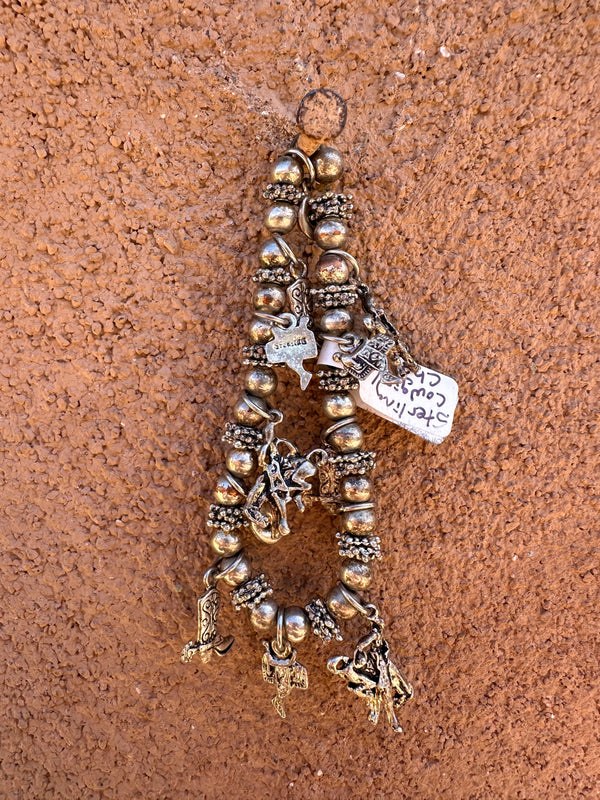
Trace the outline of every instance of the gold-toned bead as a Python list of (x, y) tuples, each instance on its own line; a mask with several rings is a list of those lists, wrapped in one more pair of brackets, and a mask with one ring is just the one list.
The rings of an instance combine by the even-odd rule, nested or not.
[[(326, 599), (326, 605), (330, 613), (336, 618), (340, 620), (347, 620), (353, 618), (359, 611), (354, 607), (344, 595), (342, 588), (337, 583), (329, 593)], [(348, 594), (353, 595), (352, 590), (346, 590)]]
[(354, 399), (350, 394), (343, 392), (326, 394), (323, 399), (323, 412), (329, 419), (338, 420), (353, 415), (356, 410), (356, 403)]
[(284, 308), (286, 300), (286, 295), (284, 290), (279, 286), (271, 284), (260, 284), (254, 293), (253, 300), (254, 308), (258, 311), (276, 315)]
[(236, 554), (242, 547), (242, 540), (240, 535), (234, 531), (217, 530), (213, 535), (211, 539), (211, 545), (216, 554), (222, 556), (230, 556)]
[(301, 184), (303, 177), (303, 170), (302, 166), (297, 159), (289, 155), (279, 156), (272, 169), (271, 176), (271, 181), (277, 183), (283, 183), (298, 186)]
[(348, 511), (343, 513), (341, 517), (341, 523), (343, 530), (352, 533), (359, 534), (370, 533), (376, 528), (376, 516), (373, 509), (360, 509), (362, 510)]
[(358, 475), (350, 475), (342, 479), (340, 486), (340, 494), (342, 499), (348, 502), (355, 503), (366, 502), (370, 500), (372, 495), (372, 484), (369, 478)]
[[(254, 427), (265, 421), (265, 418), (248, 405), (244, 396), (238, 400), (233, 409), (233, 414), (235, 421), (242, 425)], [(268, 408), (267, 404), (262, 398), (252, 398), (252, 403), (267, 412)]]
[(253, 628), (260, 634), (267, 634), (274, 626), (276, 621), (278, 610), (278, 606), (275, 600), (267, 596), (256, 606), (250, 609), (250, 621)]
[(364, 439), (362, 430), (357, 423), (347, 423), (349, 424), (339, 428), (331, 433), (328, 438), (328, 442), (340, 453), (347, 453), (354, 452), (361, 449)]
[(294, 205), (282, 201), (271, 206), (265, 213), (264, 222), (265, 226), (269, 231), (284, 234), (289, 233), (295, 226), (297, 219), (297, 211)]
[(261, 266), (273, 268), (287, 266), (289, 259), (283, 252), (275, 239), (271, 238), (263, 242), (259, 251), (258, 258)]
[(227, 472), (226, 474), (219, 476), (214, 492), (214, 497), (217, 503), (228, 506), (234, 506), (242, 504), (244, 501), (244, 497), (232, 483), (229, 479)]
[(335, 217), (327, 217), (318, 221), (314, 228), (313, 237), (316, 244), (321, 248), (325, 250), (343, 248), (348, 236), (348, 227), (343, 220)]
[(316, 266), (316, 273), (318, 281), (323, 285), (342, 285), (348, 282), (350, 274), (350, 268), (348, 263), (345, 259), (334, 253), (329, 253), (325, 252), (320, 257)]
[(343, 561), (340, 571), (340, 577), (345, 586), (350, 589), (360, 591), (367, 589), (371, 585), (372, 579), (372, 570), (370, 564), (352, 559)]
[(221, 562), (220, 569), (224, 573), (223, 578), (226, 584), (233, 587), (238, 586), (248, 580), (251, 576), (251, 565), (246, 555), (243, 553), (225, 559)]
[(326, 310), (322, 315), (318, 323), (321, 331), (329, 334), (338, 336), (344, 333), (351, 331), (353, 327), (353, 316), (346, 308), (337, 307)]
[(258, 397), (265, 397), (276, 391), (278, 380), (274, 370), (267, 367), (257, 366), (251, 369), (245, 376), (245, 386), (249, 394)]
[(250, 476), (256, 471), (257, 465), (257, 456), (254, 450), (247, 449), (233, 449), (228, 454), (226, 458), (226, 466), (229, 472), (236, 477), (244, 478)]
[(265, 344), (273, 339), (274, 335), (273, 333), (272, 324), (264, 320), (258, 318), (254, 318), (251, 323), (249, 329), (249, 337), (252, 343), (262, 345), (260, 344)]
[(304, 609), (298, 606), (291, 606), (284, 609), (283, 625), (284, 623), (285, 637), (293, 644), (299, 644), (306, 638), (310, 630), (310, 625), (308, 617)]
[(343, 173), (343, 160), (342, 156), (338, 150), (330, 145), (322, 144), (311, 157), (315, 168), (316, 179), (318, 183), (331, 183), (340, 179)]

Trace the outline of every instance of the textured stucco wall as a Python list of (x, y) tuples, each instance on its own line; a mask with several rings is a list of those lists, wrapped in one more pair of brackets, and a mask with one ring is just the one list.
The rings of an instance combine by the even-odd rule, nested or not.
[[(598, 506), (592, 503), (598, 473), (596, 339), (598, 240), (598, 10), (584, 2), (299, 2), (24, 2), (5, 2), (0, 11), (1, 172), (0, 243), (0, 547), (2, 690), (0, 697), (0, 794), (1, 798), (243, 799), (386, 797), (409, 800), (577, 800), (592, 797), (598, 786)], [(415, 686), (416, 698), (402, 710), (403, 737), (366, 722), (363, 705), (324, 669), (336, 649), (311, 642), (300, 650), (312, 681), (309, 693), (290, 700), (288, 720), (276, 718), (260, 673), (261, 645), (242, 617), (224, 605), (237, 644), (227, 658), (206, 668), (179, 664), (179, 649), (194, 631), (194, 600), (210, 555), (203, 522), (223, 455), (220, 432), (237, 392), (251, 287), (270, 160), (292, 139), (294, 108), (307, 90), (321, 85), (336, 88), (349, 102), (348, 126), (338, 143), (347, 158), (347, 180), (357, 204), (351, 243), (377, 293), (421, 360), (455, 376), (462, 392), (454, 432), (440, 447), (363, 414), (368, 444), (381, 454), (376, 474), (385, 557), (369, 595), (383, 607), (394, 652)], [(294, 540), (255, 558), (287, 601), (304, 602), (328, 589), (337, 564), (333, 522), (312, 509)], [(316, 387), (301, 397), (296, 378), (285, 375), (280, 395), (305, 447), (316, 441), (322, 424)]]

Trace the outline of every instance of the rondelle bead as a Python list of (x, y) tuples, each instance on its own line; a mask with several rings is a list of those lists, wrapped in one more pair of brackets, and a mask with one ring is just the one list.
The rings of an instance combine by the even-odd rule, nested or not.
[(354, 415), (356, 408), (356, 402), (350, 394), (343, 392), (325, 394), (323, 401), (323, 411), (326, 417), (332, 420), (337, 420)]
[(242, 552), (241, 554), (235, 555), (225, 559), (221, 562), (220, 569), (224, 572), (223, 579), (227, 585), (234, 587), (238, 586), (248, 580), (251, 576), (251, 566), (246, 555)]
[(335, 148), (329, 145), (321, 144), (311, 158), (315, 169), (316, 179), (318, 183), (330, 183), (339, 180), (343, 173), (343, 159), (341, 153)]
[[(242, 396), (233, 408), (233, 414), (235, 421), (242, 425), (252, 427), (264, 422), (265, 418), (248, 405), (244, 396)], [(262, 398), (252, 398), (252, 403), (267, 412), (268, 408), (267, 404)]]
[(350, 475), (343, 478), (340, 484), (340, 495), (343, 500), (353, 503), (366, 502), (371, 499), (372, 491), (372, 484), (369, 478), (358, 475)]
[(326, 217), (315, 224), (313, 235), (315, 243), (321, 248), (325, 250), (343, 248), (348, 236), (348, 227), (344, 221), (338, 218), (332, 217)]
[(245, 376), (245, 386), (249, 394), (256, 397), (265, 397), (274, 392), (277, 387), (278, 380), (274, 370), (267, 367), (262, 367), (258, 366), (251, 369)]
[(316, 267), (316, 272), (317, 278), (322, 285), (341, 285), (348, 282), (350, 274), (350, 268), (347, 261), (335, 253), (323, 253), (318, 260)]
[(274, 334), (273, 333), (272, 324), (264, 320), (258, 318), (254, 318), (251, 323), (249, 329), (249, 337), (252, 343), (261, 345), (266, 343), (273, 339)]
[(228, 556), (233, 555), (238, 552), (242, 547), (242, 537), (235, 531), (228, 532), (221, 530), (217, 530), (213, 535), (211, 539), (211, 545), (216, 554), (223, 556)]
[(286, 293), (281, 287), (270, 284), (260, 284), (254, 293), (253, 302), (255, 310), (271, 314), (277, 314), (284, 308), (286, 299)]
[(310, 631), (310, 623), (307, 615), (303, 608), (296, 606), (290, 606), (285, 609), (283, 618), (285, 635), (288, 640), (293, 644), (299, 644), (305, 639)]
[[(336, 618), (340, 620), (345, 620), (350, 619), (356, 615), (359, 611), (349, 601), (344, 595), (341, 587), (336, 584), (329, 593), (326, 599), (326, 606), (330, 613)], [(352, 590), (346, 590), (349, 594), (354, 596)]]
[(353, 317), (350, 312), (343, 308), (333, 308), (324, 312), (321, 317), (318, 324), (321, 331), (333, 335), (339, 335), (351, 331), (353, 326)]
[(288, 257), (284, 254), (276, 240), (271, 238), (264, 241), (261, 246), (258, 256), (260, 264), (265, 267), (284, 267), (288, 262)]
[(265, 227), (270, 231), (284, 234), (288, 233), (294, 228), (297, 218), (297, 210), (292, 204), (281, 202), (273, 205), (266, 211), (264, 219)]
[(361, 534), (372, 532), (376, 526), (376, 517), (374, 509), (360, 509), (362, 510), (348, 511), (343, 513), (341, 517), (341, 523), (343, 530), (350, 533)]
[(213, 494), (216, 502), (222, 505), (231, 506), (239, 505), (244, 502), (244, 497), (230, 481), (228, 475), (224, 474), (219, 477)]
[(271, 181), (277, 183), (291, 184), (295, 186), (299, 186), (303, 178), (303, 169), (301, 164), (293, 156), (287, 155), (279, 156), (272, 169), (271, 176)]
[(257, 457), (255, 451), (247, 449), (233, 449), (228, 454), (226, 458), (226, 466), (229, 472), (238, 477), (243, 478), (251, 476), (255, 471), (257, 467)]
[(357, 423), (348, 423), (348, 424), (335, 430), (328, 437), (328, 441), (339, 453), (350, 453), (361, 449), (363, 444), (363, 431)]
[(278, 610), (278, 606), (275, 600), (269, 597), (265, 597), (256, 607), (250, 609), (250, 622), (252, 626), (258, 633), (267, 634), (273, 627), (276, 621)]
[(372, 581), (372, 570), (370, 564), (352, 559), (343, 561), (340, 571), (340, 577), (345, 586), (350, 589), (360, 591), (367, 589), (370, 585)]

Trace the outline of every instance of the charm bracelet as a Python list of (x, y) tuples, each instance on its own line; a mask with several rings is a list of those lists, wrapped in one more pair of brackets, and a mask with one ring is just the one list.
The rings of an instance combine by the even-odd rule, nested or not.
[[(335, 92), (324, 88), (308, 93), (297, 111), (300, 132), (289, 149), (276, 160), (264, 196), (270, 203), (264, 223), (271, 236), (260, 245), (253, 298), (254, 314), (249, 330), (250, 344), (243, 348), (245, 372), (244, 390), (233, 409), (234, 421), (226, 424), (223, 440), (230, 447), (222, 475), (218, 478), (207, 522), (216, 559), (204, 576), (205, 593), (198, 599), (197, 637), (183, 648), (181, 661), (208, 661), (213, 654), (224, 656), (234, 640), (218, 634), (219, 585), (228, 585), (235, 610), (248, 609), (251, 626), (263, 637), (262, 675), (274, 688), (273, 707), (284, 718), (286, 699), (293, 689), (307, 689), (307, 669), (298, 661), (296, 648), (311, 632), (325, 642), (343, 640), (339, 624), (360, 614), (369, 629), (350, 654), (330, 657), (327, 669), (347, 682), (347, 687), (366, 702), (369, 718), (374, 724), (384, 711), (394, 731), (401, 731), (395, 711), (413, 695), (411, 686), (391, 660), (379, 609), (362, 596), (372, 582), (372, 562), (381, 558), (370, 473), (375, 465), (375, 454), (363, 448), (364, 437), (356, 416), (357, 405), (439, 444), (449, 432), (458, 396), (456, 382), (436, 371), (417, 364), (382, 310), (377, 308), (356, 259), (345, 249), (353, 209), (352, 196), (329, 188), (343, 176), (341, 153), (325, 141), (341, 133), (346, 119), (346, 104)], [(337, 538), (341, 562), (337, 581), (324, 599), (316, 598), (304, 606), (279, 607), (265, 574), (254, 575), (244, 547), (244, 536), (253, 535), (259, 542), (273, 545), (292, 534), (288, 512), (292, 503), (301, 511), (315, 499), (339, 519)], [(304, 390), (313, 376), (304, 363), (318, 356), (317, 375), (327, 422), (320, 445), (305, 455), (290, 441), (276, 436), (284, 415), (267, 401), (277, 388), (276, 367), (287, 366), (298, 374)], [(320, 252), (315, 265), (315, 286), (309, 285), (307, 265), (284, 239), (296, 226)], [(362, 311), (356, 320), (351, 310), (356, 304)]]

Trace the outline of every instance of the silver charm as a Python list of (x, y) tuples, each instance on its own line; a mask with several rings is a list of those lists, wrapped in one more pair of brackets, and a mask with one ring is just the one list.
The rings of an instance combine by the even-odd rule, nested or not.
[(265, 651), (262, 661), (262, 668), (263, 678), (267, 683), (274, 684), (276, 688), (276, 696), (271, 700), (276, 711), (282, 718), (286, 718), (285, 700), (294, 688), (304, 690), (308, 689), (308, 676), (306, 668), (296, 660), (297, 651), (293, 649), (284, 657), (277, 655), (272, 644), (268, 640), (263, 640)]
[(377, 723), (382, 710), (384, 710), (394, 731), (402, 732), (394, 711), (413, 696), (413, 688), (389, 659), (389, 646), (383, 635), (383, 622), (373, 605), (366, 608), (375, 613), (369, 617), (373, 628), (370, 633), (358, 642), (353, 657), (339, 656), (329, 659), (327, 667), (330, 671), (346, 680), (349, 689), (366, 700), (369, 713), (368, 718), (373, 724)]
[[(202, 663), (206, 663), (210, 658), (213, 652), (220, 656), (224, 656), (230, 649), (234, 641), (232, 636), (223, 637), (218, 635), (216, 629), (217, 619), (220, 602), (220, 597), (216, 588), (212, 586), (199, 598), (197, 607), (198, 615), (198, 621), (197, 638), (187, 643), (182, 650), (181, 659), (182, 663), (188, 663), (197, 655)], [(210, 569), (205, 577), (205, 583), (211, 572)]]
[(273, 339), (265, 345), (265, 353), (270, 364), (285, 364), (297, 373), (300, 377), (301, 388), (305, 390), (313, 375), (303, 367), (303, 362), (316, 356), (318, 352), (316, 341), (314, 334), (308, 327), (309, 320), (308, 316), (297, 317), (291, 313), (280, 314), (280, 318), (288, 321), (289, 325), (285, 328), (275, 325), (273, 327)]

